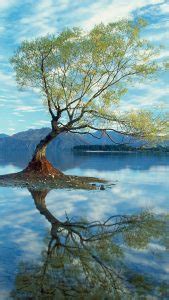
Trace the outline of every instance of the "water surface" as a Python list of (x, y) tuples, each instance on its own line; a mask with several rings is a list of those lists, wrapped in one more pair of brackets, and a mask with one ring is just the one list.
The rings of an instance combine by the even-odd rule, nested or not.
[[(0, 289), (1, 299), (8, 299), (17, 295), (18, 279), (20, 281), (21, 267), (28, 268), (30, 273), (37, 269), (38, 264), (43, 265), (44, 257), (42, 253), (47, 248), (51, 235), (50, 231), (53, 225), (52, 217), (62, 222), (68, 220), (83, 220), (104, 222), (108, 217), (116, 215), (120, 218), (124, 215), (142, 215), (146, 212), (152, 212), (144, 223), (145, 227), (141, 229), (137, 223), (135, 229), (131, 228), (131, 243), (127, 238), (123, 238), (124, 227), (119, 235), (113, 235), (113, 243), (111, 255), (106, 259), (109, 266), (119, 257), (120, 264), (125, 266), (124, 276), (133, 281), (136, 288), (140, 287), (138, 293), (149, 296), (168, 298), (169, 258), (167, 248), (169, 244), (166, 230), (158, 223), (153, 220), (164, 220), (169, 212), (169, 203), (168, 199), (169, 189), (168, 183), (169, 173), (169, 156), (165, 154), (160, 155), (156, 154), (133, 153), (109, 154), (90, 153), (76, 155), (68, 154), (50, 158), (55, 165), (68, 174), (99, 177), (104, 178), (115, 184), (103, 191), (98, 190), (90, 191), (66, 189), (62, 190), (40, 191), (35, 195), (26, 189), (0, 187)], [(16, 172), (26, 165), (27, 161), (16, 158), (16, 160), (8, 161), (1, 159), (0, 174)], [(75, 270), (74, 261), (78, 261), (74, 252), (72, 261), (59, 268), (59, 272), (66, 279), (64, 266), (66, 265)], [(124, 279), (123, 285), (118, 288), (125, 291), (126, 284)], [(85, 253), (90, 266), (94, 264)], [(136, 239), (136, 233), (140, 234), (139, 239)], [(24, 298), (25, 292), (20, 297), (24, 299), (29, 298)], [(70, 294), (64, 298), (71, 299)], [(126, 287), (132, 288), (129, 282)], [(103, 250), (106, 254), (108, 247)], [(156, 224), (158, 230), (153, 229)], [(48, 299), (55, 299), (53, 295)], [(123, 252), (122, 257), (118, 254)], [(104, 291), (103, 285), (100, 290)], [(22, 274), (27, 272), (26, 268)], [(73, 287), (76, 278), (74, 277)], [(109, 241), (104, 240), (104, 244)], [(58, 274), (54, 276), (59, 278)], [(64, 235), (61, 239), (65, 239)]]

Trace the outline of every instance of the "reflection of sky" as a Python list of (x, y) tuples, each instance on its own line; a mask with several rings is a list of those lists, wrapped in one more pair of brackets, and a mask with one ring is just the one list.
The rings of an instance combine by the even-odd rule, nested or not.
[[(65, 216), (65, 212), (70, 216), (81, 216), (86, 217), (90, 220), (104, 219), (109, 216), (115, 214), (130, 214), (138, 212), (148, 208), (153, 209), (156, 213), (169, 212), (168, 192), (169, 192), (167, 179), (169, 174), (169, 167), (164, 165), (162, 166), (157, 164), (146, 170), (140, 170), (127, 168), (111, 171), (104, 171), (104, 165), (100, 171), (91, 168), (89, 165), (82, 169), (77, 168), (66, 170), (70, 174), (100, 177), (107, 179), (115, 184), (104, 191), (96, 190), (97, 191), (74, 190), (54, 190), (50, 191), (46, 198), (46, 203), (49, 210), (58, 218), (64, 220)], [(33, 200), (30, 194), (26, 189), (8, 188), (0, 188), (0, 275), (0, 289), (7, 290), (14, 278), (17, 271), (18, 264), (22, 260), (28, 260), (37, 259), (41, 252), (43, 245), (43, 240), (50, 225), (35, 207)], [(128, 250), (127, 257), (131, 263), (138, 264), (140, 269), (149, 269), (154, 272), (158, 268), (160, 260), (156, 260), (151, 265), (151, 255), (144, 252), (132, 251)], [(164, 259), (160, 267), (162, 272), (166, 273), (169, 267)], [(3, 170), (0, 168), (1, 173), (6, 172), (15, 171), (12, 166), (7, 166)]]
[(12, 165), (12, 164), (8, 164), (10, 165), (0, 166), (0, 175), (11, 173), (12, 173), (20, 171), (21, 170), (17, 167)]
[(141, 272), (142, 274), (146, 275), (146, 273), (154, 274), (158, 274), (158, 277), (156, 277), (157, 282), (162, 281), (168, 282), (169, 272), (169, 254), (164, 248), (157, 244), (154, 244), (154, 245), (150, 243), (149, 248), (146, 250), (138, 251), (138, 249), (133, 249), (125, 247), (123, 247), (123, 248), (125, 252), (125, 260), (129, 268), (133, 269), (133, 265), (134, 265), (134, 269), (139, 273)]
[[(36, 259), (40, 254), (43, 245), (44, 229), (46, 221), (40, 215), (37, 210), (35, 210), (33, 201), (30, 196), (29, 192), (25, 190), (12, 188), (1, 188), (0, 191), (0, 290), (3, 291), (3, 299), (17, 272), (17, 266), (21, 260), (25, 260)], [(1, 291), (0, 295), (2, 295)]]

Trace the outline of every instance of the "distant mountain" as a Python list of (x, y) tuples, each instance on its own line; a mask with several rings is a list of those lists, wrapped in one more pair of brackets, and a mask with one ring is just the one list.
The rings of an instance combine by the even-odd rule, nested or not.
[(0, 139), (3, 138), (5, 138), (9, 136), (7, 135), (2, 133), (1, 135), (0, 133)]
[(120, 144), (130, 144), (130, 146), (134, 147), (138, 147), (142, 145), (144, 142), (139, 140), (132, 137), (126, 136), (116, 132), (111, 131), (107, 131), (108, 135), (102, 133), (98, 131), (97, 131), (93, 133), (95, 137), (93, 137), (93, 135), (88, 134), (84, 136), (84, 140), (86, 141), (86, 144), (93, 145), (110, 145), (115, 144), (113, 145)]
[[(127, 144), (133, 147), (138, 147), (144, 144), (145, 142), (114, 132), (108, 132), (110, 138), (106, 135), (98, 131), (93, 134), (97, 137), (96, 138), (89, 134), (83, 135), (82, 134), (64, 133), (60, 134), (49, 146), (47, 152), (52, 155), (56, 152), (69, 151), (75, 147), (73, 146), (84, 145), (110, 145), (123, 144)], [(0, 155), (10, 156), (15, 155), (16, 151), (22, 155), (25, 153), (31, 157), (34, 150), (39, 141), (45, 137), (50, 131), (50, 128), (43, 128), (39, 129), (31, 129), (26, 131), (20, 132), (11, 136), (9, 136), (2, 134), (0, 136)]]
[[(71, 150), (74, 146), (81, 145), (93, 145), (97, 144), (99, 145), (106, 144), (111, 145), (109, 144), (124, 143), (129, 143), (133, 146), (139, 146), (141, 142), (135, 139), (128, 137), (122, 135), (114, 132), (109, 132), (110, 137), (103, 135), (98, 131), (93, 134), (97, 137), (95, 138), (89, 134), (83, 135), (82, 134), (64, 133), (60, 134), (49, 146), (49, 150), (50, 149), (58, 151), (65, 150)], [(33, 151), (38, 142), (46, 136), (50, 132), (50, 128), (42, 128), (40, 129), (31, 129), (26, 131), (20, 132), (11, 136), (2, 135), (2, 139), (0, 141), (0, 150), (9, 149), (10, 152), (18, 148)]]
[[(35, 148), (39, 141), (45, 137), (50, 131), (50, 128), (41, 128), (43, 129), (27, 130), (29, 131), (20, 132), (11, 136), (7, 136), (2, 138), (0, 138), (0, 155), (10, 156), (14, 155), (14, 153), (18, 152), (22, 154), (23, 156), (25, 152), (31, 156)], [(74, 146), (82, 144), (86, 144), (86, 143), (82, 138), (80, 135), (76, 135), (71, 133), (64, 133), (60, 135), (49, 145), (48, 150), (48, 152), (65, 151), (71, 150)]]
[(25, 141), (34, 142), (41, 140), (44, 137), (50, 132), (50, 128), (42, 128), (40, 129), (30, 129), (26, 131), (19, 132), (15, 134), (14, 133), (11, 137), (14, 139)]

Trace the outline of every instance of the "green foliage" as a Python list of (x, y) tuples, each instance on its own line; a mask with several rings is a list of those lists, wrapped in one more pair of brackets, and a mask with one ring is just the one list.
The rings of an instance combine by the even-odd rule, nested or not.
[(152, 142), (156, 141), (158, 138), (158, 142), (162, 141), (164, 138), (167, 139), (169, 138), (169, 120), (167, 115), (163, 115), (156, 117), (154, 116), (153, 112), (149, 111), (139, 110), (141, 111), (132, 111), (127, 114), (124, 118), (125, 120), (124, 124), (126, 131), (135, 136), (137, 136), (143, 138)]
[[(20, 46), (11, 60), (13, 66), (16, 73), (16, 79), (20, 87), (35, 87), (39, 89), (53, 119), (57, 120), (57, 126), (63, 130), (101, 129), (105, 128), (117, 129), (125, 133), (127, 128), (127, 134), (133, 133), (137, 135), (151, 136), (150, 139), (159, 133), (159, 123), (154, 121), (149, 113), (145, 112), (133, 113), (121, 116), (116, 110), (122, 96), (127, 93), (128, 87), (134, 82), (150, 79), (160, 70), (165, 68), (164, 64), (160, 63), (158, 64), (155, 58), (159, 50), (155, 48), (148, 42), (140, 37), (140, 31), (146, 24), (144, 20), (138, 20), (138, 22), (133, 22), (124, 20), (116, 23), (111, 23), (107, 25), (101, 24), (97, 25), (89, 32), (84, 32), (80, 28), (66, 29), (57, 36), (49, 36), (43, 37), (30, 41), (24, 41)], [(123, 126), (120, 130), (118, 126)]]

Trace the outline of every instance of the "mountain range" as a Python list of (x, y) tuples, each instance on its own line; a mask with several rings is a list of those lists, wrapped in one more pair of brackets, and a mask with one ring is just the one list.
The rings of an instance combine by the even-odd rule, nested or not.
[[(143, 141), (139, 141), (134, 139), (129, 138), (113, 132), (108, 132), (111, 138), (110, 140), (106, 135), (101, 136), (100, 132), (93, 133), (100, 139), (95, 138), (88, 134), (84, 135), (69, 133), (60, 134), (48, 147), (47, 152), (48, 159), (52, 162), (54, 166), (58, 167), (59, 166), (62, 171), (80, 164), (84, 165), (84, 156), (79, 153), (74, 154), (71, 150), (76, 146), (83, 145), (113, 145), (117, 143), (126, 143), (128, 142), (130, 146), (137, 147), (142, 145)], [(23, 169), (31, 159), (33, 152), (38, 142), (43, 138), (50, 132), (50, 128), (32, 129), (9, 136), (4, 134), (0, 134), (0, 164), (3, 165), (10, 164), (15, 165), (21, 169)], [(87, 152), (85, 155), (85, 161), (90, 159), (90, 164), (96, 162), (91, 152), (89, 156)], [(121, 156), (117, 163), (119, 164), (123, 156)], [(129, 163), (133, 164), (133, 156)], [(150, 157), (147, 164), (151, 164)], [(117, 152), (114, 158), (116, 160)], [(129, 156), (127, 153), (128, 157), (127, 161), (129, 160)], [(143, 161), (138, 163), (143, 164)], [(169, 146), (169, 141), (167, 143)], [(125, 163), (123, 159), (123, 164)], [(114, 140), (114, 144), (112, 140)], [(98, 160), (98, 154), (97, 157)]]
[[(129, 143), (131, 146), (136, 147), (140, 146), (143, 142), (137, 140), (123, 135), (115, 132), (108, 132), (110, 138), (105, 135), (101, 135), (101, 133), (97, 131), (94, 134), (97, 138), (94, 137), (89, 134), (82, 134), (64, 133), (60, 134), (49, 146), (48, 152), (55, 151), (70, 151), (74, 146), (83, 145), (107, 145), (114, 144)], [(24, 152), (28, 152), (32, 154), (37, 144), (42, 139), (50, 132), (50, 128), (43, 128), (39, 129), (32, 129), (14, 134), (15, 135), (9, 136), (4, 134), (0, 134), (0, 153), (4, 152), (8, 155), (15, 151)]]
[(8, 135), (6, 134), (2, 134), (4, 133), (0, 134), (0, 139), (3, 138), (8, 137)]

